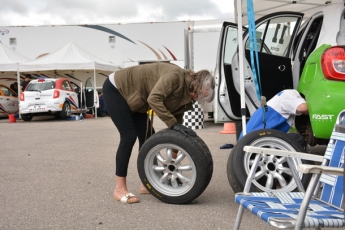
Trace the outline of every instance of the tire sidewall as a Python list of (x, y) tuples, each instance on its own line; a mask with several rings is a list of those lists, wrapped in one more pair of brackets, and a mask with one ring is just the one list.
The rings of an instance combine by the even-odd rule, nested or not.
[(60, 117), (64, 119), (65, 119), (69, 116), (66, 112), (66, 107), (69, 107), (69, 110), (71, 110), (70, 105), (68, 102), (64, 102), (62, 109), (62, 111), (60, 113)]
[(31, 121), (33, 117), (33, 115), (31, 114), (21, 114), (21, 117), (23, 121)]

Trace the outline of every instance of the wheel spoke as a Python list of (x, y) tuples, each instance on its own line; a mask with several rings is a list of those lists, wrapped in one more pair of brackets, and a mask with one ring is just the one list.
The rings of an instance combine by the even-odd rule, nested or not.
[(272, 189), (273, 185), (274, 179), (272, 174), (268, 174), (267, 177), (267, 179), (265, 187), (271, 189)]
[(188, 171), (192, 170), (192, 165), (185, 165), (183, 166), (179, 166), (176, 168), (180, 171)]
[(184, 176), (180, 173), (176, 173), (177, 177), (180, 179), (182, 183), (187, 183), (191, 180), (190, 179)]
[(183, 153), (180, 153), (175, 160), (175, 164), (180, 164), (178, 163), (182, 162), (182, 160), (187, 156)]
[[(258, 167), (259, 166), (264, 166), (264, 161), (259, 161)], [(249, 166), (251, 166), (254, 164), (254, 160), (250, 160), (249, 162)], [(252, 167), (250, 167), (250, 168), (251, 168)]]
[(165, 167), (161, 166), (153, 165), (153, 170), (157, 172), (161, 172), (165, 170)]
[(166, 154), (167, 152), (167, 162), (172, 162), (173, 156), (172, 158), (172, 153), (173, 153), (171, 148), (168, 148)]
[(292, 172), (290, 168), (282, 167), (278, 169), (283, 173), (287, 174), (291, 176), (293, 176)]
[(266, 173), (266, 171), (264, 170), (262, 170), (258, 172), (254, 175), (255, 180), (258, 180), (263, 177)]
[(157, 160), (161, 163), (165, 165), (167, 164), (167, 162), (162, 156), (159, 151), (156, 155)]
[(176, 188), (178, 187), (178, 183), (176, 179), (177, 179), (177, 175), (176, 174), (172, 174), (171, 181), (173, 187)]
[(160, 182), (163, 183), (165, 183), (168, 179), (169, 174), (167, 173), (166, 173), (160, 178)]
[(276, 178), (278, 181), (281, 187), (285, 187), (287, 185), (286, 181), (284, 177), (278, 173), (276, 173)]
[(280, 157), (282, 158), (277, 158), (276, 157), (277, 161), (278, 164), (282, 164), (288, 161), (286, 159), (285, 157)]
[(266, 154), (262, 154), (261, 157), (260, 161), (267, 161), (268, 159), (268, 155)]

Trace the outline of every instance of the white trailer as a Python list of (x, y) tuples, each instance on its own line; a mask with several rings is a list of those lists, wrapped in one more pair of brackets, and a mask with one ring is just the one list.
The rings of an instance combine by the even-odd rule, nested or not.
[[(186, 21), (164, 22), (153, 22), (121, 24), (84, 25), (62, 25), (28, 26), (0, 26), (0, 42), (9, 47), (13, 50), (33, 60), (58, 50), (68, 43), (73, 42), (90, 53), (102, 59), (110, 62), (122, 68), (148, 62), (159, 61), (168, 61), (178, 65), (183, 68), (187, 68), (196, 71), (203, 69), (214, 71), (216, 64), (216, 58), (220, 32), (222, 26), (223, 20), (210, 20), (206, 21)], [(96, 81), (96, 89), (101, 89), (103, 82), (98, 80)], [(10, 77), (6, 75), (6, 84), (12, 84), (9, 81)], [(208, 111), (212, 111), (212, 104), (206, 106)], [(105, 80), (105, 76), (96, 78)], [(13, 75), (13, 81), (16, 81), (16, 76)], [(232, 19), (227, 19), (227, 21), (235, 21)], [(0, 74), (0, 82), (3, 75)]]

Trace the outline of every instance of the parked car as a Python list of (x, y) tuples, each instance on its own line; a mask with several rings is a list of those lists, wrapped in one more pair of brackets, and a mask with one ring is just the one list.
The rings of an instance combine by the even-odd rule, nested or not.
[[(345, 108), (345, 32), (344, 3), (328, 5), (302, 23), (304, 13), (290, 12), (278, 12), (264, 16), (256, 21), (256, 33), (258, 40), (261, 92), (268, 100), (283, 89), (297, 89), (306, 99), (309, 111), (309, 116), (300, 116), (296, 118), (295, 125), (298, 132), (303, 135), (310, 146), (327, 144), (338, 113)], [(237, 134), (241, 132), (241, 118), (242, 112), (240, 104), (239, 57), (237, 44), (237, 24), (225, 22), (221, 33), (215, 74), (216, 80), (216, 94), (214, 110), (214, 116), (215, 122), (236, 122)], [(245, 180), (250, 169), (254, 156), (243, 151), (243, 145), (250, 145), (278, 149), (297, 151), (295, 144), (274, 135), (257, 135), (251, 138), (246, 138), (247, 142), (236, 146), (231, 152), (228, 162), (228, 174), (229, 182), (235, 192), (243, 191)], [(273, 156), (268, 156), (262, 159), (262, 167), (259, 167), (251, 190), (269, 191), (273, 190), (286, 191), (296, 190), (296, 185), (294, 181), (286, 159), (278, 159)], [(261, 105), (256, 93), (252, 69), (250, 64), (250, 55), (248, 39), (248, 30), (244, 29), (243, 42), (245, 50), (244, 69), (245, 100), (248, 119)], [(301, 160), (295, 159), (294, 164), (300, 164)], [(303, 177), (303, 173), (298, 176)]]
[(20, 94), (20, 103), (19, 105), (21, 118), (25, 121), (30, 121), (35, 115), (45, 115), (49, 114), (53, 115), (57, 118), (65, 118), (69, 117), (73, 114), (78, 114), (87, 112), (91, 108), (93, 108), (95, 104), (98, 105), (98, 97), (94, 90), (93, 84), (90, 77), (86, 82), (84, 90), (81, 90), (79, 86), (75, 83), (66, 78), (60, 78), (56, 79), (41, 77), (36, 80), (32, 80), (26, 88), (24, 92)]
[(18, 95), (11, 89), (5, 85), (1, 84), (0, 85), (0, 117), (7, 117), (9, 113), (10, 114), (14, 114), (18, 113)]

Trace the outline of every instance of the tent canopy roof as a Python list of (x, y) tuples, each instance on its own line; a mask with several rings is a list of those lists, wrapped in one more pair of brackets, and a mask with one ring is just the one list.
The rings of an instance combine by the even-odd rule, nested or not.
[(70, 42), (60, 49), (54, 52), (34, 60), (29, 62), (23, 63), (19, 65), (19, 71), (22, 72), (44, 71), (53, 70), (98, 70), (112, 72), (118, 69), (119, 67), (94, 55), (83, 49), (74, 43)]
[(16, 72), (18, 68), (17, 65), (17, 63), (21, 63), (25, 62), (30, 61), (30, 59), (14, 51), (8, 47), (1, 43), (0, 44), (0, 70), (1, 72), (14, 71)]

